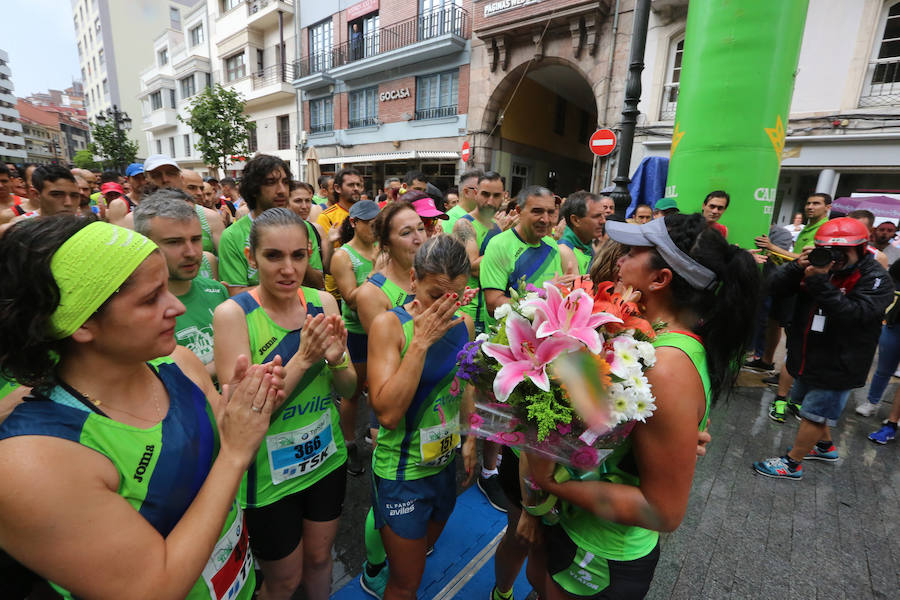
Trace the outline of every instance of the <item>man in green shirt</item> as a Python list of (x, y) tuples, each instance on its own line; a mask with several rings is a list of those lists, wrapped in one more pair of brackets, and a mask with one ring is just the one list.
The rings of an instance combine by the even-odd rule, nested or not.
[[(505, 180), (499, 173), (489, 171), (482, 174), (475, 180), (477, 192), (474, 196), (475, 204), (473, 210), (463, 214), (456, 222), (451, 233), (466, 246), (471, 268), (468, 286), (472, 288), (479, 287), (480, 266), (489, 241), (502, 231), (492, 218), (501, 209), (505, 196)], [(482, 333), (493, 320), (487, 313), (482, 292), (479, 292), (474, 300), (460, 309), (472, 317), (477, 332)]]
[(224, 286), (218, 282), (198, 275), (203, 255), (202, 244), (202, 232), (199, 219), (188, 196), (180, 190), (163, 189), (150, 194), (134, 210), (134, 229), (155, 242), (165, 257), (169, 273), (168, 290), (180, 300), (185, 308), (185, 312), (176, 318), (175, 339), (178, 344), (187, 347), (204, 363), (210, 376), (214, 378), (216, 374), (213, 353), (213, 312), (220, 303), (228, 299), (228, 293)]
[(320, 206), (323, 210), (329, 206), (328, 198), (332, 198), (332, 190), (334, 177), (330, 175), (320, 175), (317, 180), (319, 190), (318, 194), (314, 194), (312, 197), (312, 202)]
[(585, 191), (579, 191), (568, 196), (561, 209), (561, 213), (566, 222), (566, 227), (558, 244), (564, 272), (568, 274), (586, 275), (593, 259), (593, 241), (603, 235), (605, 220), (603, 208), (595, 195)]
[(806, 202), (805, 209), (808, 223), (798, 235), (793, 246), (793, 251), (777, 246), (771, 242), (767, 236), (758, 236), (755, 240), (757, 247), (769, 250), (794, 259), (798, 258), (802, 253), (804, 248), (808, 246), (814, 246), (814, 237), (819, 228), (828, 220), (832, 199), (829, 194), (817, 192), (809, 196)]
[(473, 169), (463, 173), (460, 179), (459, 186), (460, 191), (458, 204), (447, 212), (449, 219), (441, 223), (442, 227), (445, 233), (449, 234), (453, 232), (454, 226), (459, 218), (476, 210), (478, 189), (479, 181), (484, 174), (480, 169)]
[[(219, 278), (226, 286), (232, 296), (258, 284), (257, 270), (250, 266), (245, 251), (249, 246), (249, 235), (253, 219), (269, 209), (276, 207), (288, 207), (291, 174), (289, 164), (276, 156), (259, 154), (246, 164), (240, 183), (240, 193), (250, 210), (248, 214), (236, 221), (223, 232), (219, 244)], [(308, 282), (321, 280), (321, 263), (318, 271), (311, 260), (304, 281), (304, 285), (312, 285)]]

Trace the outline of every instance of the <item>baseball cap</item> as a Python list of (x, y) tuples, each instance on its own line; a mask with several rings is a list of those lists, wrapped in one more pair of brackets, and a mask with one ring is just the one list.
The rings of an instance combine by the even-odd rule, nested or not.
[(659, 218), (642, 225), (619, 222), (607, 221), (605, 231), (611, 239), (627, 246), (646, 247), (655, 247), (659, 253), (669, 266), (695, 289), (711, 289), (717, 279), (715, 273), (689, 256), (676, 246), (669, 235), (664, 218)]
[(662, 211), (672, 209), (678, 210), (676, 199), (671, 197), (664, 197), (657, 201), (654, 209), (658, 211)]
[(349, 210), (349, 216), (356, 219), (367, 220), (375, 218), (380, 211), (380, 207), (375, 201), (369, 200), (362, 200), (354, 203)]
[(449, 218), (445, 213), (437, 209), (434, 200), (429, 197), (421, 198), (411, 203), (416, 212), (420, 217), (431, 218), (436, 217), (443, 220), (448, 220)]
[(144, 172), (150, 172), (164, 165), (170, 165), (180, 170), (180, 168), (174, 160), (166, 155), (159, 154), (149, 156), (144, 162), (143, 167)]
[(119, 184), (115, 182), (106, 182), (101, 187), (101, 194), (106, 194), (110, 192), (117, 192), (121, 195), (125, 196), (125, 191), (123, 187)]
[(132, 163), (127, 167), (125, 172), (126, 176), (131, 177), (135, 176), (144, 172), (144, 165), (141, 163)]

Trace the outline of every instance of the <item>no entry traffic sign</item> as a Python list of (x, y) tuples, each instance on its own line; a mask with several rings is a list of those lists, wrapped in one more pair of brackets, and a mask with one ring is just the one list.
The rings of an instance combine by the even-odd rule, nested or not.
[(471, 155), (471, 150), (468, 141), (463, 143), (461, 153), (461, 159), (464, 163), (468, 163)]
[(615, 133), (609, 129), (599, 129), (590, 137), (589, 144), (589, 149), (596, 155), (601, 156), (606, 156), (612, 153), (616, 146), (617, 139)]

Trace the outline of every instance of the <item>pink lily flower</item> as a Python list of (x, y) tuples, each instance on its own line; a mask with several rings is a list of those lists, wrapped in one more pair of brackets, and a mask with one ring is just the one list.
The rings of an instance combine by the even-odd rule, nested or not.
[(568, 337), (557, 337), (538, 339), (530, 322), (513, 311), (506, 319), (505, 323), (509, 346), (487, 342), (482, 345), (482, 351), (488, 356), (498, 361), (502, 366), (493, 383), (494, 394), (500, 402), (505, 402), (517, 385), (527, 377), (531, 379), (537, 387), (544, 391), (549, 391), (550, 387), (546, 366), (562, 353), (574, 351), (580, 348), (580, 343)]
[(556, 335), (567, 337), (583, 344), (594, 354), (599, 354), (603, 348), (603, 339), (597, 329), (607, 323), (622, 323), (621, 319), (605, 312), (593, 313), (593, 298), (582, 289), (578, 288), (563, 297), (557, 287), (549, 282), (545, 282), (546, 299), (527, 301), (535, 310), (534, 327), (538, 338), (545, 338)]

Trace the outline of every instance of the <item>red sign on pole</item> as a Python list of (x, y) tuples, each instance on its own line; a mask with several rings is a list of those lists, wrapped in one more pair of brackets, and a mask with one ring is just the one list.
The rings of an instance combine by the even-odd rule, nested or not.
[(471, 151), (470, 146), (468, 141), (463, 143), (461, 153), (461, 158), (464, 163), (468, 163), (471, 155)]
[(347, 18), (348, 22), (377, 10), (379, 9), (379, 0), (363, 0), (347, 8)]
[(589, 148), (595, 155), (603, 157), (612, 153), (616, 146), (617, 139), (615, 133), (609, 129), (599, 129), (590, 137), (589, 144)]

